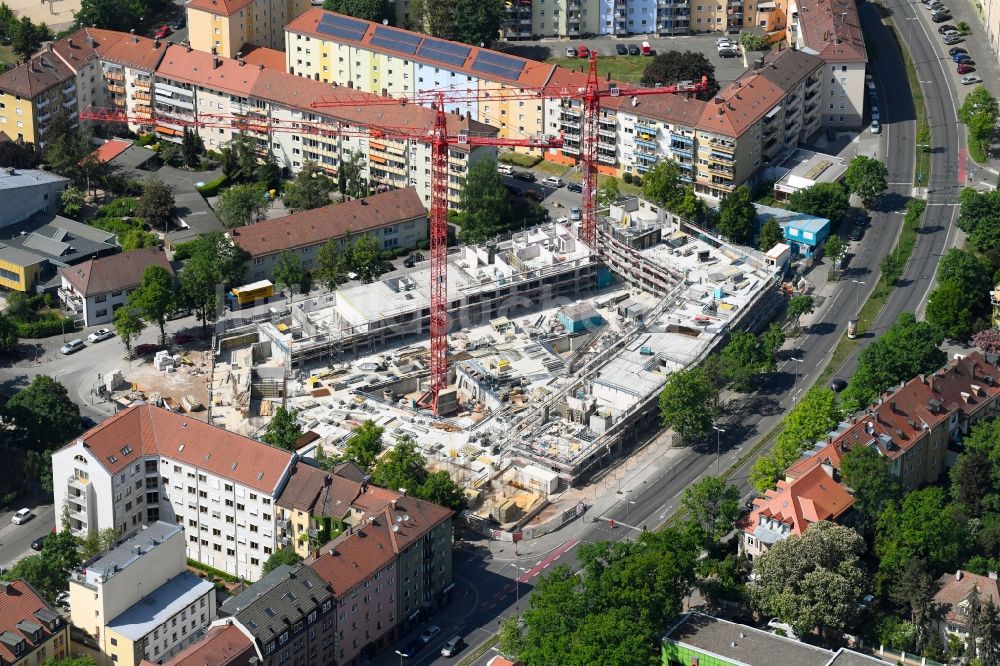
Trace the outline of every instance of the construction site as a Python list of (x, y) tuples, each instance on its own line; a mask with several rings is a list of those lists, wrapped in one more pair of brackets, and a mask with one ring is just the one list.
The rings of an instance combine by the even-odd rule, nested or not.
[(430, 275), (426, 265), (387, 274), (372, 284), (348, 284), (337, 290), (292, 304), (290, 315), (231, 330), (217, 337), (208, 404), (210, 422), (252, 436), (261, 432), (279, 405), (295, 410), (305, 435), (300, 441), (299, 455), (338, 454), (355, 427), (370, 419), (383, 428), (387, 449), (404, 436), (414, 439), (432, 471), (445, 470), (465, 489), (474, 518), (513, 529), (558, 499), (561, 490), (583, 483), (635, 445), (641, 435), (658, 426), (657, 396), (670, 373), (697, 363), (734, 329), (760, 329), (779, 302), (782, 261), (715, 239), (633, 197), (610, 207), (599, 224), (600, 255), (581, 240), (578, 227), (562, 221), (517, 232), (491, 245), (453, 248), (447, 259), (448, 310), (447, 385), (437, 393), (436, 412), (425, 402), (430, 388)]

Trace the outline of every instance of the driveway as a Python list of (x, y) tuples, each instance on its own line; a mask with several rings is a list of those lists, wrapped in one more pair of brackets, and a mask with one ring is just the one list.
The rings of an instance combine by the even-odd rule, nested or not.
[(222, 173), (221, 169), (193, 172), (168, 166), (164, 166), (155, 172), (155, 176), (161, 180), (171, 188), (175, 199), (175, 214), (183, 228), (168, 233), (169, 240), (174, 243), (190, 240), (197, 236), (217, 231), (224, 231), (224, 227), (219, 221), (213, 210), (196, 188), (197, 182), (209, 182), (219, 177)]

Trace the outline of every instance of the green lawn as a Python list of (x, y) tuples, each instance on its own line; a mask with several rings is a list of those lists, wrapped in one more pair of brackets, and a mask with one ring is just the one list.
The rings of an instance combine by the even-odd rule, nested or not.
[(0, 65), (15, 65), (17, 62), (17, 58), (9, 44), (7, 45), (0, 44)]
[[(626, 82), (638, 83), (647, 65), (651, 62), (652, 58), (641, 56), (606, 56), (598, 58), (598, 73), (601, 78), (606, 78), (609, 73), (613, 79)], [(546, 62), (559, 65), (568, 69), (576, 71), (587, 71), (588, 65), (586, 60), (574, 58), (549, 58)]]

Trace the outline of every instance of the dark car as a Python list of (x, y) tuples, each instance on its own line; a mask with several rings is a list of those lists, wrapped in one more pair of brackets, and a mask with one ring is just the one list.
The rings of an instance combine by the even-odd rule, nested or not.
[(81, 415), (80, 419), (81, 425), (84, 429), (88, 430), (96, 426), (97, 422), (92, 418), (85, 415)]
[(937, 30), (939, 34), (943, 35), (946, 31), (951, 30), (957, 30), (956, 26), (949, 24), (945, 25), (939, 26)]
[(616, 44), (616, 51), (617, 55), (627, 55), (628, 51), (627, 46), (623, 44)]
[(642, 54), (638, 45), (634, 44), (630, 44), (628, 47), (628, 54), (633, 56)]
[(171, 25), (172, 30), (178, 30), (184, 28), (186, 25), (186, 18), (184, 15), (180, 15), (175, 19)]
[(852, 231), (849, 236), (851, 241), (860, 241), (864, 234), (864, 229), (859, 227), (855, 227)]
[(514, 171), (513, 178), (524, 181), (529, 182), (535, 182), (536, 178), (534, 174), (530, 172), (524, 171)]
[(960, 53), (968, 53), (967, 49), (960, 47), (952, 47), (948, 52), (950, 57)]
[(847, 381), (839, 377), (835, 377), (830, 380), (828, 387), (835, 392), (839, 392), (844, 390), (847, 386)]
[(571, 192), (578, 193), (582, 193), (582, 184), (573, 182), (568, 184), (566, 189)]
[(936, 23), (941, 23), (945, 21), (951, 20), (953, 18), (951, 14), (940, 14), (938, 15), (932, 16), (932, 21)]
[(863, 228), (867, 226), (870, 220), (867, 214), (863, 212), (859, 212), (855, 217), (853, 223), (855, 227)]
[(975, 67), (969, 64), (962, 63), (957, 65), (957, 69), (956, 70), (958, 74), (969, 74), (975, 72)]
[(509, 184), (505, 184), (504, 187), (506, 188), (510, 195), (515, 196), (520, 196), (521, 192), (519, 188)]
[(404, 262), (404, 266), (408, 268), (414, 267), (415, 263), (422, 261), (426, 258), (419, 251), (408, 256)]
[(403, 658), (411, 658), (420, 652), (426, 645), (423, 641), (418, 638), (412, 641), (404, 648), (395, 652)]
[(955, 35), (950, 35), (945, 37), (943, 41), (947, 45), (953, 45), (964, 41), (962, 37)]
[(37, 538), (31, 542), (30, 546), (33, 550), (37, 551), (41, 551), (43, 548), (48, 535), (44, 535)]
[(544, 195), (540, 190), (527, 190), (523, 193), (525, 197), (533, 201), (540, 203), (544, 201)]
[(958, 54), (953, 57), (953, 61), (957, 64), (966, 64), (971, 65), (975, 64), (972, 58), (967, 54)]
[(832, 128), (827, 128), (826, 133), (826, 137), (828, 141), (835, 141), (837, 137), (837, 131)]

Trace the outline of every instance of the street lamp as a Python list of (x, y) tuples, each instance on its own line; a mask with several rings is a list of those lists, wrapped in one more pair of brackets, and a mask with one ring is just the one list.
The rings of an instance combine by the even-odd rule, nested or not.
[(629, 519), (629, 513), (630, 505), (638, 503), (636, 501), (628, 500), (626, 503), (626, 528), (630, 528)]
[(400, 656), (400, 666), (403, 666), (403, 661), (404, 657), (402, 651), (397, 649), (396, 651), (395, 649), (395, 653)]
[(718, 477), (720, 474), (721, 443), (721, 433), (726, 432), (726, 430), (713, 425), (712, 428), (717, 434), (717, 455), (716, 476)]
[(516, 594), (516, 604), (515, 609), (519, 611), (519, 591), (520, 573), (526, 572), (528, 569), (516, 566), (515, 565), (516, 574), (515, 572)]
[[(793, 390), (797, 385), (799, 372), (798, 368), (800, 367), (797, 364), (795, 367), (795, 378), (793, 386)], [(795, 358), (790, 356), (789, 360), (799, 364), (803, 362), (803, 359)]]
[(859, 298), (860, 290), (861, 286), (866, 284), (866, 282), (854, 279), (850, 280), (857, 285), (855, 292), (856, 298), (856, 308), (857, 316), (860, 317), (860, 309)]

